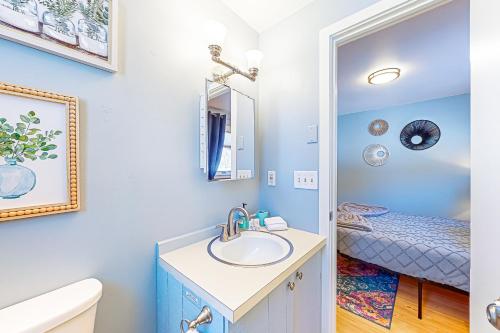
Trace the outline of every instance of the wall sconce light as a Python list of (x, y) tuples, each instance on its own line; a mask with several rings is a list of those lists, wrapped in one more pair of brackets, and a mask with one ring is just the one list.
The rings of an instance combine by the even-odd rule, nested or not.
[(379, 70), (370, 74), (368, 77), (368, 82), (369, 84), (378, 85), (388, 83), (395, 80), (399, 78), (401, 74), (401, 70), (398, 68), (384, 68), (386, 69)]
[(263, 56), (262, 52), (258, 50), (251, 50), (246, 52), (248, 67), (248, 71), (244, 71), (233, 65), (221, 59), (222, 48), (227, 30), (225, 26), (218, 22), (211, 21), (207, 23), (206, 30), (210, 53), (212, 57), (212, 61), (221, 65), (229, 69), (228, 73), (222, 74), (213, 74), (215, 82), (226, 84), (231, 75), (237, 74), (241, 75), (252, 81), (256, 81)]

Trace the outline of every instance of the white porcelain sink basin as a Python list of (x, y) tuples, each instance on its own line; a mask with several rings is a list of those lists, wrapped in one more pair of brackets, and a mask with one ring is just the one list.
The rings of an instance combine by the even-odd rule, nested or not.
[(223, 263), (236, 266), (251, 267), (266, 266), (278, 263), (288, 258), (293, 252), (293, 245), (285, 238), (275, 234), (265, 232), (249, 231), (244, 231), (239, 238), (226, 242), (221, 242), (218, 237), (212, 240), (208, 246), (208, 252), (213, 258)]

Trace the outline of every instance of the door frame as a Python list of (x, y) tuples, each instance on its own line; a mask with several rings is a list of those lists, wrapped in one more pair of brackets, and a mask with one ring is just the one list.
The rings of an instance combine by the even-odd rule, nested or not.
[(345, 44), (393, 25), (452, 1), (453, 0), (380, 0), (380, 1), (321, 30), (319, 36), (319, 100), (320, 104), (319, 113), (319, 172), (320, 176), (319, 187), (319, 233), (328, 239), (322, 257), (322, 333), (328, 333), (335, 332), (336, 316), (336, 304), (335, 299), (337, 247), (336, 232), (337, 180), (337, 148), (336, 144), (337, 132), (337, 48)]

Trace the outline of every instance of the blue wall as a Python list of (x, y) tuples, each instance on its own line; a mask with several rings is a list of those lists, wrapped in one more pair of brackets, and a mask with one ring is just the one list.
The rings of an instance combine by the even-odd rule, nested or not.
[[(348, 201), (382, 205), (394, 210), (412, 214), (451, 217), (469, 220), (470, 205), (470, 95), (467, 94), (377, 110), (339, 116), (338, 128), (338, 194), (339, 202)], [(406, 148), (400, 143), (400, 133), (403, 127), (410, 122), (419, 119), (433, 120), (440, 128), (442, 133), (441, 140), (432, 148), (422, 151), (413, 151)], [(387, 163), (380, 167), (371, 167), (363, 161), (362, 152), (370, 144), (381, 144), (387, 147), (391, 154)], [(371, 121), (378, 118), (387, 120), (390, 126), (388, 133), (382, 136), (376, 137), (368, 133), (368, 126)]]
[[(261, 155), (260, 171), (261, 175), (260, 206), (268, 209), (274, 214), (282, 215), (293, 227), (314, 232), (318, 232), (318, 191), (293, 189), (293, 170), (318, 170), (318, 144), (307, 144), (307, 126), (317, 124), (319, 119), (319, 30), (343, 18), (378, 1), (376, 0), (316, 0), (279, 24), (263, 32), (260, 37), (260, 48), (265, 55), (263, 61), (262, 74), (259, 78), (259, 127)], [(268, 170), (277, 170), (277, 187), (269, 187), (266, 180)]]
[[(155, 242), (226, 221), (229, 208), (247, 201), (251, 210), (258, 208), (258, 180), (209, 183), (199, 168), (199, 94), (204, 90), (204, 80), (212, 67), (203, 32), (205, 21), (211, 19), (223, 22), (229, 30), (223, 55), (233, 62), (244, 57), (244, 51), (258, 47), (258, 34), (218, 0), (120, 0), (120, 72), (113, 74), (0, 39), (1, 81), (19, 84), (81, 97), (81, 152), (82, 212), (0, 223), (0, 308), (29, 298), (87, 277), (96, 277), (104, 283), (103, 297), (98, 308), (96, 333), (153, 333), (155, 329)], [(235, 88), (251, 96), (257, 96), (257, 84), (237, 77), (232, 80)]]

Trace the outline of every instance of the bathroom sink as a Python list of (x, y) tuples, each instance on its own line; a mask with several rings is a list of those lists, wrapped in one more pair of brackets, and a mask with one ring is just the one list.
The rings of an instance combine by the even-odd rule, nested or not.
[(245, 231), (236, 239), (226, 242), (221, 242), (218, 237), (212, 240), (209, 244), (207, 249), (210, 255), (215, 259), (221, 262), (229, 265), (247, 267), (255, 267), (272, 265), (282, 261), (290, 257), (294, 249), (290, 241), (280, 235), (265, 232), (251, 231)]

